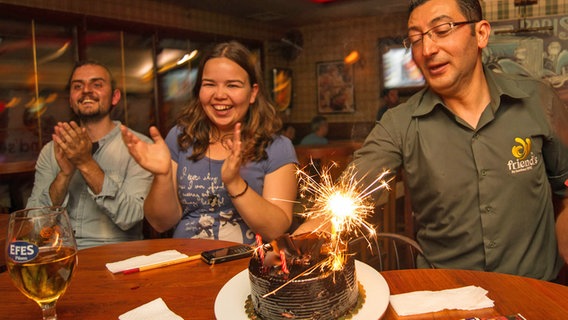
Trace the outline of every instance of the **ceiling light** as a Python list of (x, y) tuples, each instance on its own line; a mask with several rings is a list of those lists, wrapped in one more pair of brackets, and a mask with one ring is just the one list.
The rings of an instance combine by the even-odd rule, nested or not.
[(349, 64), (353, 64), (360, 60), (360, 55), (358, 51), (356, 50), (352, 50), (344, 59), (344, 63)]
[(194, 50), (187, 54), (187, 53), (178, 60), (176, 64), (179, 65), (181, 65), (191, 60), (197, 56), (198, 52), (198, 50)]

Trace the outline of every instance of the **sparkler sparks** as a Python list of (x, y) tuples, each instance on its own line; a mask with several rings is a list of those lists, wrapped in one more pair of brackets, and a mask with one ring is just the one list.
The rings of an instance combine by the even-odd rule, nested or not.
[[(380, 189), (389, 189), (388, 182), (384, 180), (390, 171), (385, 171), (364, 189), (359, 181), (355, 179), (355, 166), (349, 166), (336, 183), (330, 175), (330, 168), (323, 169), (315, 176), (311, 176), (301, 169), (296, 170), (300, 183), (300, 196), (307, 199), (311, 207), (303, 213), (304, 218), (321, 220), (322, 222), (313, 232), (327, 232), (324, 227), (331, 224), (330, 239), (331, 259), (330, 264), (333, 271), (342, 268), (347, 244), (349, 237), (363, 235), (367, 240), (376, 236), (376, 229), (365, 220), (374, 213), (374, 204), (371, 194)], [(319, 181), (314, 177), (320, 177)]]
[[(317, 269), (337, 271), (344, 268), (347, 257), (347, 244), (351, 237), (362, 235), (371, 246), (370, 239), (376, 236), (376, 228), (365, 220), (374, 213), (374, 202), (371, 195), (381, 189), (389, 189), (388, 181), (384, 179), (389, 175), (389, 171), (384, 172), (364, 188), (361, 182), (355, 179), (356, 174), (355, 167), (350, 165), (336, 183), (329, 172), (334, 166), (318, 170), (312, 161), (310, 165), (316, 170), (313, 176), (305, 172), (302, 168), (298, 168), (296, 174), (299, 179), (300, 187), (300, 197), (306, 200), (305, 210), (302, 214), (305, 218), (316, 221), (318, 225), (312, 232), (317, 234), (315, 239), (326, 239), (326, 257), (295, 276), (274, 290), (261, 297), (265, 298), (276, 293), (281, 289), (296, 279), (312, 272)], [(290, 273), (287, 266), (287, 256), (281, 248), (286, 247), (290, 249), (289, 254), (295, 255), (299, 248), (294, 244), (290, 250), (291, 239), (278, 241), (278, 239), (264, 245), (259, 237), (257, 237), (257, 247), (255, 255), (260, 259), (262, 265), (275, 266), (274, 262), (265, 263), (264, 250), (273, 250), (272, 255), (279, 255), (281, 272), (286, 278)], [(301, 261), (305, 258), (307, 263), (311, 258), (311, 252), (300, 252), (300, 256), (296, 256), (289, 261)], [(318, 255), (321, 248), (317, 246)], [(306, 233), (297, 237), (305, 237)]]

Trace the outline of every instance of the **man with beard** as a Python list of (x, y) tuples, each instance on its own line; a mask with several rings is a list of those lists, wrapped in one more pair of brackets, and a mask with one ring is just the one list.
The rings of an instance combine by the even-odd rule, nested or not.
[[(120, 129), (120, 122), (111, 120), (110, 113), (113, 107), (120, 101), (121, 95), (120, 90), (116, 88), (110, 71), (106, 66), (94, 61), (78, 62), (73, 69), (68, 83), (70, 105), (79, 122), (60, 122), (55, 126), (51, 141), (44, 146), (37, 160), (34, 187), (26, 207), (59, 205), (67, 208), (79, 248), (83, 248), (110, 243), (142, 239), (143, 204), (153, 178), (152, 174), (143, 169), (132, 159), (121, 138)], [(140, 133), (135, 134), (146, 141), (152, 141)]]

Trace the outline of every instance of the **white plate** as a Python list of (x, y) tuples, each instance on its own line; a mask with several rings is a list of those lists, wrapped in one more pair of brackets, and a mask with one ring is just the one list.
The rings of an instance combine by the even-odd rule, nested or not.
[[(362, 307), (352, 318), (354, 320), (359, 320), (380, 319), (388, 307), (390, 292), (389, 288), (384, 278), (375, 269), (364, 263), (356, 260), (355, 264), (357, 275), (357, 279), (364, 288), (366, 292), (366, 297)], [(229, 280), (222, 288), (217, 295), (214, 308), (216, 319), (221, 320), (249, 320), (245, 310), (245, 303), (247, 298), (250, 293), (250, 285), (247, 268)]]

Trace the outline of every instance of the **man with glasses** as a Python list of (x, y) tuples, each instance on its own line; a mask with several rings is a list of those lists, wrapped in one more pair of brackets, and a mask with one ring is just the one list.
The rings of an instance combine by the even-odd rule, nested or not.
[[(568, 153), (566, 132), (560, 136), (558, 130), (568, 122), (566, 106), (545, 82), (527, 77), (493, 73), (482, 64), (481, 51), (488, 44), (491, 28), (489, 22), (483, 19), (479, 0), (411, 0), (409, 9), (408, 36), (404, 41), (427, 81), (428, 86), (397, 107), (387, 111), (368, 136), (363, 147), (356, 152), (354, 161), (359, 177), (369, 183), (385, 170), (395, 173), (399, 168), (403, 168), (415, 217), (416, 238), (423, 248), (426, 256), (436, 267), (481, 270), (513, 274), (548, 280), (556, 279), (564, 259), (568, 260), (568, 207), (567, 188), (563, 183), (568, 177)], [(555, 225), (555, 210), (560, 214)]]

